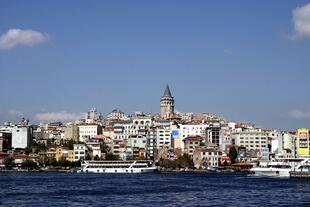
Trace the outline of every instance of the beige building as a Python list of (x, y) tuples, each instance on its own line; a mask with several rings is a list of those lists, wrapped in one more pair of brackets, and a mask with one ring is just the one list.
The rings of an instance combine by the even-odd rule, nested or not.
[(252, 128), (248, 129), (242, 128), (237, 128), (233, 130), (232, 134), (232, 138), (235, 142), (235, 145), (242, 147), (246, 147), (248, 151), (249, 150), (255, 150), (262, 151), (268, 148), (268, 132), (258, 128)]
[(184, 153), (185, 153), (192, 157), (196, 148), (200, 147), (202, 139), (202, 137), (200, 136), (189, 136), (184, 139), (183, 138), (184, 146)]
[(220, 152), (219, 150), (215, 148), (205, 147), (200, 147), (195, 149), (193, 157), (193, 160), (195, 168), (200, 169), (200, 168), (205, 169), (213, 169), (218, 167), (219, 166)]
[(68, 140), (72, 140), (77, 141), (79, 140), (79, 130), (77, 125), (73, 124), (68, 124), (65, 129), (64, 132), (64, 139)]

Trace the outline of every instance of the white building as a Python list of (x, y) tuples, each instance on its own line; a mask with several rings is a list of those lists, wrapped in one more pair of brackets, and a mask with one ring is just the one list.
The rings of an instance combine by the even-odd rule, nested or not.
[(30, 127), (26, 126), (22, 126), (18, 125), (19, 126), (14, 126), (12, 129), (12, 148), (24, 148), (31, 147), (32, 141), (32, 131)]
[(145, 136), (139, 135), (132, 135), (134, 136), (130, 136), (127, 141), (127, 147), (133, 148), (135, 147), (139, 148), (143, 148), (146, 149), (147, 142), (147, 138)]
[(232, 137), (235, 142), (236, 145), (241, 147), (245, 147), (249, 150), (257, 150), (262, 151), (266, 149), (264, 148), (268, 148), (268, 132), (264, 131), (265, 130), (255, 128), (249, 129), (240, 128), (236, 128), (232, 133)]
[(206, 124), (181, 124), (180, 127), (180, 136), (183, 138), (185, 138), (189, 136), (199, 136), (203, 137), (205, 136), (205, 132), (206, 128), (210, 125)]
[(230, 127), (228, 126), (224, 126), (226, 127), (221, 127), (219, 134), (219, 148), (221, 151), (225, 151), (227, 147), (227, 146), (232, 145), (232, 131)]
[(84, 160), (86, 158), (87, 152), (87, 146), (83, 144), (74, 144), (74, 161)]
[(89, 149), (89, 150), (91, 153), (93, 158), (97, 156), (100, 158), (101, 158), (101, 152), (100, 143), (98, 142), (87, 142), (86, 144)]
[(125, 113), (117, 109), (115, 109), (107, 115), (107, 119), (110, 120), (128, 120), (128, 118), (125, 114)]
[(181, 120), (188, 122), (191, 122), (193, 118), (193, 113), (191, 112), (176, 112), (175, 114), (179, 115), (181, 118)]
[(79, 132), (79, 141), (81, 142), (85, 142), (89, 140), (89, 139), (94, 137), (102, 133), (102, 127), (100, 125), (94, 124), (83, 124), (85, 125), (80, 125), (78, 126)]
[(157, 128), (156, 133), (157, 131), (156, 141), (156, 145), (158, 149), (165, 147), (166, 147), (170, 148), (171, 146), (171, 132), (170, 128)]
[(97, 111), (96, 108), (91, 109), (89, 112), (88, 111), (85, 115), (85, 119), (86, 123), (93, 123), (100, 122), (103, 118), (100, 112)]
[(116, 140), (126, 140), (130, 137), (129, 136), (143, 135), (147, 135), (147, 132), (150, 128), (152, 124), (152, 119), (147, 117), (143, 117), (141, 118), (135, 118), (131, 121), (124, 121), (118, 122), (114, 124), (114, 135), (113, 139)]
[(296, 149), (295, 142), (297, 139), (297, 134), (294, 132), (282, 132), (279, 134), (278, 141), (278, 155), (286, 155), (289, 151), (291, 152), (290, 155), (291, 157), (295, 157), (296, 155)]

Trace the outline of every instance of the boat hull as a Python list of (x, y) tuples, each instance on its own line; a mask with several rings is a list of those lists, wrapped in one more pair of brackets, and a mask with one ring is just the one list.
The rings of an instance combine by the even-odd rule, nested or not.
[(92, 168), (82, 169), (77, 172), (79, 173), (152, 173), (157, 171), (157, 168), (155, 167), (148, 167), (146, 168)]
[(259, 168), (253, 168), (249, 171), (251, 171), (253, 175), (258, 176), (262, 176), (279, 177), (289, 177), (289, 171), (290, 173), (291, 169), (281, 169)]

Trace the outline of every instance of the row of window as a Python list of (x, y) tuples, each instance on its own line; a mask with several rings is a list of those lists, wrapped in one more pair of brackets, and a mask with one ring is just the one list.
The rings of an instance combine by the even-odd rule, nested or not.
[[(240, 137), (240, 140), (245, 139), (254, 139), (254, 137)], [(255, 139), (259, 139), (264, 140), (268, 138), (264, 137), (255, 137)]]
[(78, 133), (83, 134), (96, 134), (97, 133), (96, 129), (95, 131), (81, 131)]
[[(240, 143), (254, 143), (254, 141), (240, 141)], [(261, 143), (266, 144), (266, 141), (260, 141), (262, 142), (258, 141), (255, 141), (255, 143)]]
[(261, 145), (240, 145), (241, 147), (254, 148), (254, 147), (257, 148), (265, 148), (268, 146), (264, 145), (259, 146)]
[(212, 152), (202, 152), (202, 155), (211, 155), (215, 156), (213, 155), (217, 156), (218, 156), (218, 155), (217, 151), (216, 153)]

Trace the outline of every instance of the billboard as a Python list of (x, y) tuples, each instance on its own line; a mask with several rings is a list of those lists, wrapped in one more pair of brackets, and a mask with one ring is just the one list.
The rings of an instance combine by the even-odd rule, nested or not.
[(179, 131), (177, 130), (172, 130), (171, 134), (172, 138), (178, 138), (179, 136)]
[(308, 137), (308, 133), (306, 132), (301, 132), (297, 135), (299, 135), (299, 147), (302, 148), (308, 148), (309, 146), (308, 147), (308, 142), (309, 138)]
[(298, 129), (297, 146), (297, 152), (298, 156), (301, 156), (310, 155), (309, 146), (309, 130), (307, 129)]

